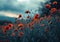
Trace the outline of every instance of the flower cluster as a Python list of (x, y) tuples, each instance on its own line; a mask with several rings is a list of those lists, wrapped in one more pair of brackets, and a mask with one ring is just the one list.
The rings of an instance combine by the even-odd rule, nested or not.
[[(60, 9), (58, 9), (54, 7), (51, 6), (51, 4), (55, 5), (59, 4), (57, 3), (59, 2), (55, 1), (50, 4), (46, 4), (45, 7), (46, 8), (50, 11), (48, 12), (49, 14), (47, 17), (46, 12), (42, 18), (40, 14), (35, 14), (32, 19), (31, 16), (30, 16), (27, 14), (30, 14), (30, 11), (28, 10), (24, 12), (28, 15), (27, 18), (26, 16), (27, 19), (26, 20), (22, 19), (19, 19), (23, 16), (20, 14), (19, 14), (18, 18), (15, 18), (15, 23), (9, 23), (5, 25), (0, 26), (0, 34), (1, 32), (0, 37), (0, 42), (59, 42), (60, 40), (59, 40), (60, 26), (59, 27), (60, 23), (60, 15), (59, 17), (60, 13)], [(57, 7), (58, 6), (56, 6), (56, 7)], [(42, 15), (43, 15), (43, 14), (42, 13)]]

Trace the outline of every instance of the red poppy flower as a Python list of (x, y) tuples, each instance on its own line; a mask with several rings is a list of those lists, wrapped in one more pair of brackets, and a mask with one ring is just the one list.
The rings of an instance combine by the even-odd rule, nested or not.
[(18, 29), (23, 30), (22, 26), (21, 28)]
[(39, 14), (35, 14), (34, 17), (34, 19), (38, 19), (39, 18)]
[(51, 8), (50, 12), (52, 13), (56, 12), (57, 9), (55, 8)]
[(10, 24), (7, 25), (10, 27), (12, 27), (14, 25), (10, 23)]
[(18, 36), (22, 37), (20, 36), (23, 36), (24, 33), (23, 32), (19, 32), (18, 35)]
[(2, 26), (3, 29), (6, 29), (6, 26)]
[(6, 30), (10, 30), (10, 27), (8, 26), (6, 26)]
[(3, 29), (8, 30), (10, 30), (10, 27), (8, 26), (3, 26)]
[(54, 1), (53, 4), (56, 5), (57, 3), (57, 1)]
[(50, 4), (46, 4), (45, 6), (46, 8), (50, 8), (51, 7)]
[(18, 30), (19, 29), (15, 29), (14, 32), (17, 32)]
[(23, 27), (25, 25), (21, 24), (18, 24), (19, 27)]

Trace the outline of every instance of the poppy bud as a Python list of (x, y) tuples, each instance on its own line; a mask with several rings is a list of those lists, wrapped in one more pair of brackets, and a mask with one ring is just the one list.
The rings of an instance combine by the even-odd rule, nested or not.
[(18, 17), (19, 18), (23, 17), (22, 16), (21, 13)]
[(27, 10), (27, 11), (24, 12), (27, 13), (27, 14), (31, 12)]

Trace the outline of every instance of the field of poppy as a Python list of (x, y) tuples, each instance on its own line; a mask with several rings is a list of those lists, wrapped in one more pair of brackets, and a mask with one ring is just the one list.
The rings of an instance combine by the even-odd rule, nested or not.
[[(0, 42), (60, 42), (60, 7), (59, 6), (60, 4), (58, 0), (54, 1), (56, 0), (49, 2), (51, 3), (46, 3), (43, 9), (42, 8), (43, 12), (42, 14), (33, 14), (35, 15), (31, 18), (32, 17), (28, 15), (31, 13), (29, 10), (25, 11), (25, 13), (29, 16), (26, 16), (26, 19), (22, 19), (22, 14), (19, 14), (18, 18), (14, 18), (15, 22), (13, 23), (5, 23), (2, 25), (0, 25)], [(20, 20), (20, 18), (21, 18), (21, 19)]]

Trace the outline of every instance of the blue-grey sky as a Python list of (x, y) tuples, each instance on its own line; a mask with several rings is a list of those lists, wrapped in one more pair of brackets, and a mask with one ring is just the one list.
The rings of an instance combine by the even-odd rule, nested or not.
[(24, 18), (28, 15), (24, 13), (27, 9), (28, 10), (31, 12), (30, 15), (31, 16), (35, 15), (34, 14), (34, 13), (38, 13), (39, 6), (41, 9), (42, 7), (40, 4), (41, 2), (44, 3), (49, 0), (0, 0), (0, 20), (2, 15), (2, 18), (4, 16), (5, 17), (14, 18), (18, 16), (20, 14), (22, 14)]

